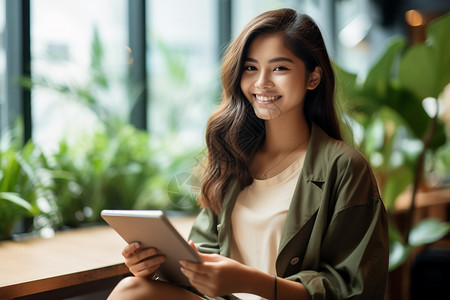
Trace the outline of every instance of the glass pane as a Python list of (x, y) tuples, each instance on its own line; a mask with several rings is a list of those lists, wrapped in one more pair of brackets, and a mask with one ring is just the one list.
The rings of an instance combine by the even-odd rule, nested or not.
[(6, 71), (6, 55), (4, 42), (5, 40), (5, 17), (6, 19), (5, 12), (5, 0), (0, 0), (0, 135), (2, 130), (7, 127), (7, 123), (6, 97), (6, 77), (5, 79)]
[(401, 17), (400, 10), (393, 8), (395, 19), (391, 25), (383, 25), (383, 10), (379, 7), (380, 3), (372, 3), (366, 0), (348, 0), (336, 2), (336, 20), (337, 34), (336, 43), (337, 53), (336, 62), (346, 70), (356, 74), (361, 78), (365, 78), (370, 69), (383, 54), (393, 37), (405, 35), (404, 28), (404, 23)]
[(235, 0), (232, 4), (232, 32), (233, 37), (236, 37), (247, 23), (252, 19), (261, 13), (270, 10), (282, 8), (289, 8), (298, 9), (303, 4), (305, 0)]
[(147, 1), (148, 50), (147, 55), (149, 79), (149, 128), (153, 134), (162, 137), (171, 136), (179, 145), (188, 146), (199, 146), (203, 144), (204, 138), (204, 130), (208, 118), (213, 108), (218, 102), (220, 90), (220, 80), (217, 43), (217, 22), (216, 1), (204, 0), (187, 1), (183, 0), (169, 0), (165, 1)]
[(61, 138), (75, 136), (81, 131), (92, 132), (99, 126), (98, 115), (81, 102), (107, 103), (108, 108), (117, 114), (128, 111), (123, 108), (127, 100), (125, 82), (128, 55), (127, 46), (127, 0), (68, 0), (64, 1), (54, 0), (31, 1), (31, 38), (32, 76), (39, 84), (32, 89), (33, 140), (45, 150), (52, 150)]
[(332, 17), (331, 16), (333, 9), (332, 5), (334, 5), (332, 1), (318, 0), (234, 0), (232, 8), (232, 33), (233, 37), (236, 37), (247, 23), (253, 18), (263, 12), (270, 10), (282, 8), (290, 8), (309, 15), (313, 18), (320, 28), (330, 55), (333, 56), (334, 48), (333, 42), (334, 34), (334, 26), (331, 21)]
[(354, 0), (350, 1), (341, 1), (336, 4), (336, 19), (338, 35), (337, 36), (337, 47), (338, 51), (337, 62), (344, 68), (349, 71), (356, 73), (365, 73), (374, 56), (371, 52), (371, 46), (368, 42), (367, 37), (372, 26), (373, 26), (369, 4), (364, 0)]

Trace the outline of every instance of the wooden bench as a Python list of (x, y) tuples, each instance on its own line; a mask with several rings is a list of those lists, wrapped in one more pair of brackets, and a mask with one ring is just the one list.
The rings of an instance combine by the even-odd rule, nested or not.
[[(21, 241), (0, 241), (0, 299), (63, 299), (71, 297), (96, 293), (109, 293), (118, 281), (129, 274), (128, 270), (121, 255), (121, 251), (126, 244), (116, 232), (106, 225), (83, 228), (57, 232), (55, 236), (49, 239), (39, 238), (33, 238)], [(187, 238), (195, 216), (177, 217), (170, 218), (177, 230), (186, 238)]]

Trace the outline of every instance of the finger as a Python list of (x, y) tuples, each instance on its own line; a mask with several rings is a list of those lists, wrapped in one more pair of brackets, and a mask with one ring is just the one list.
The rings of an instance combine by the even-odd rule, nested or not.
[(158, 253), (157, 249), (153, 248), (149, 248), (139, 251), (138, 250), (134, 256), (134, 259), (141, 261), (149, 258), (154, 256), (158, 254)]
[(221, 261), (223, 258), (222, 256), (215, 254), (207, 254), (198, 252), (198, 254), (202, 260), (203, 263), (198, 263), (185, 260), (180, 261), (180, 265), (182, 262), (184, 263), (190, 268), (194, 268), (206, 267)]
[(196, 284), (194, 285), (204, 284), (204, 282), (208, 282), (208, 278), (207, 274), (201, 273), (200, 273), (181, 267), (180, 269), (183, 274), (188, 278), (192, 285)]
[(191, 248), (205, 261), (216, 261), (222, 256), (220, 256), (216, 254), (208, 254), (199, 252), (194, 243), (191, 239), (188, 243)]
[(147, 276), (153, 273), (158, 269), (159, 269), (160, 265), (165, 262), (165, 257), (159, 255), (142, 261), (129, 267), (130, 271), (136, 276), (137, 273), (141, 276)]
[(211, 281), (207, 275), (203, 274), (203, 275), (195, 273), (183, 268), (180, 268), (181, 272), (187, 277), (191, 285), (201, 293), (207, 295), (211, 296), (212, 294), (213, 286), (211, 285)]
[(180, 269), (183, 274), (187, 277), (191, 285), (197, 289), (197, 290), (203, 294), (214, 297), (214, 289), (215, 291), (214, 281), (212, 281), (211, 275), (205, 263), (194, 263), (187, 261), (179, 261), (182, 265)]
[(198, 253), (199, 253), (193, 241), (191, 239), (188, 243), (190, 247)]
[(206, 268), (205, 267), (203, 263), (196, 263), (184, 260), (183, 260), (179, 262), (182, 268), (191, 272), (194, 273), (205, 275), (209, 274), (208, 273), (208, 269)]
[(140, 247), (141, 246), (139, 242), (135, 242), (128, 245), (124, 248), (122, 252), (122, 256), (126, 258), (129, 257), (135, 253)]
[(199, 255), (202, 260), (207, 261), (210, 255), (211, 257), (211, 254), (206, 254), (199, 252), (194, 243), (191, 239), (188, 243), (191, 248), (194, 249), (195, 252)]
[(183, 260), (179, 261), (179, 262), (182, 268), (183, 268), (192, 272), (197, 272), (197, 263), (190, 262), (190, 261)]
[(160, 264), (158, 265), (154, 265), (153, 267), (144, 269), (140, 269), (132, 270), (130, 268), (130, 272), (136, 277), (147, 277), (153, 274), (160, 268)]
[(131, 266), (137, 264), (142, 261), (146, 260), (157, 255), (158, 253), (157, 249), (153, 248), (146, 248), (148, 249), (137, 250), (135, 254), (130, 256), (125, 260), (125, 264), (130, 267)]
[(213, 262), (217, 261), (222, 257), (216, 254), (210, 254), (198, 252), (199, 257), (205, 262)]

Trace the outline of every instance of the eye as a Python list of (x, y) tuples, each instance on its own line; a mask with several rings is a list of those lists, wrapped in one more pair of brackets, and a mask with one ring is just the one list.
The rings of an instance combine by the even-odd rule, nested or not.
[(246, 65), (248, 66), (244, 66), (244, 71), (256, 71), (257, 69), (255, 66), (251, 65)]
[(283, 66), (278, 66), (276, 67), (275, 67), (274, 71), (284, 71), (288, 70), (288, 68)]

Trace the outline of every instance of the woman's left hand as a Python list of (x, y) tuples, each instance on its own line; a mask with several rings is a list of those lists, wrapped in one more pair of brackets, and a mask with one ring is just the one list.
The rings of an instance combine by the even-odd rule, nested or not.
[(195, 250), (204, 261), (201, 263), (197, 263), (186, 261), (180, 261), (181, 266), (181, 270), (185, 276), (189, 279), (190, 283), (201, 293), (211, 297), (223, 296), (235, 292), (241, 292), (244, 279), (246, 276), (246, 272), (250, 271), (250, 268), (232, 259), (216, 254), (205, 254), (198, 252), (193, 242), (189, 240), (189, 245)]

